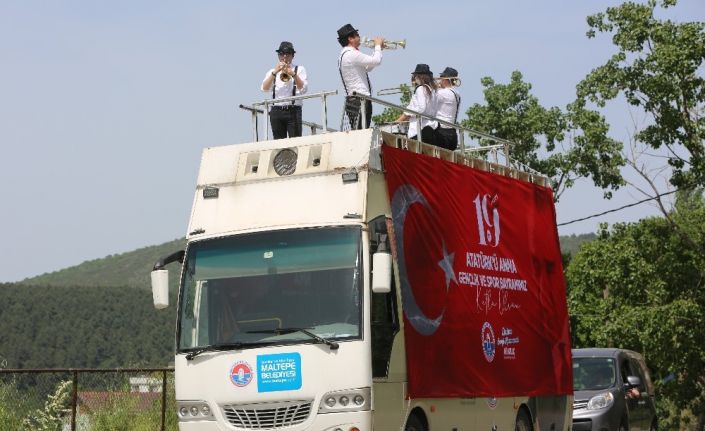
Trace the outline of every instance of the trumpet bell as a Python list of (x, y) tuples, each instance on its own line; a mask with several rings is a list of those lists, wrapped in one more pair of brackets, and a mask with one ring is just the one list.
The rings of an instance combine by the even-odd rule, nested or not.
[(284, 72), (281, 72), (280, 75), (280, 80), (284, 82), (288, 82), (291, 78), (291, 77), (288, 73)]

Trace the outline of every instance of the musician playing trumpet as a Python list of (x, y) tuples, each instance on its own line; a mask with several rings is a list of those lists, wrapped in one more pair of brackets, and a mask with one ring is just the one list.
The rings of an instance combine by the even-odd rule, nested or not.
[[(446, 67), (437, 81), (440, 87), (437, 92), (437, 101), (438, 101), (436, 117), (447, 122), (456, 123), (460, 104), (460, 95), (452, 88), (459, 85), (458, 73), (457, 70), (451, 67)], [(436, 145), (451, 150), (456, 150), (458, 143), (458, 138), (456, 129), (447, 127), (440, 124), (436, 131)]]
[(351, 129), (360, 129), (369, 127), (372, 115), (372, 105), (370, 100), (365, 101), (365, 118), (363, 119), (361, 114), (362, 106), (359, 98), (352, 96), (353, 92), (369, 96), (373, 95), (368, 73), (382, 62), (382, 46), (385, 40), (381, 37), (374, 38), (374, 52), (371, 56), (358, 51), (361, 43), (359, 32), (350, 24), (346, 24), (337, 31), (338, 41), (342, 48), (338, 58), (338, 66), (342, 82), (346, 93), (345, 112)]
[[(274, 68), (267, 72), (261, 86), (263, 92), (271, 92), (273, 100), (304, 94), (307, 92), (308, 85), (306, 71), (303, 66), (292, 64), (295, 52), (292, 42), (282, 41), (277, 51), (278, 61)], [(270, 110), (270, 122), (274, 139), (279, 139), (297, 137), (302, 135), (302, 100), (274, 103)]]

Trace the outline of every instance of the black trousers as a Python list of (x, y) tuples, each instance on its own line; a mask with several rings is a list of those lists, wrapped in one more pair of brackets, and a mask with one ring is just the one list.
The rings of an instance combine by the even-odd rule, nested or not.
[(346, 114), (348, 118), (350, 129), (361, 129), (370, 127), (372, 114), (372, 103), (368, 100), (365, 101), (365, 108), (366, 112), (365, 121), (365, 126), (363, 126), (361, 118), (361, 103), (359, 98), (351, 96), (346, 96), (345, 108)]
[(274, 140), (275, 139), (283, 139), (288, 137), (292, 138), (302, 136), (302, 106), (290, 105), (288, 106), (272, 106), (270, 113), (270, 121)]
[(444, 128), (439, 126), (435, 131), (436, 135), (435, 140), (435, 145), (449, 150), (453, 150), (457, 149), (458, 143), (458, 138), (457, 131), (452, 128)]
[[(421, 136), (422, 142), (426, 144), (437, 145), (435, 141), (435, 130), (430, 126), (425, 126), (421, 131)], [(410, 139), (417, 141), (418, 135), (414, 135)]]

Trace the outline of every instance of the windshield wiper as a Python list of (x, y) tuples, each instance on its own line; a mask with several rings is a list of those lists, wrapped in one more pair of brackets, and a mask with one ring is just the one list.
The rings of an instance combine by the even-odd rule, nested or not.
[(231, 350), (240, 349), (245, 346), (254, 346), (262, 343), (248, 343), (238, 342), (236, 343), (228, 343), (216, 344), (199, 348), (195, 350), (190, 351), (186, 356), (186, 360), (192, 360), (197, 356), (205, 352), (214, 351), (224, 351)]
[(329, 346), (330, 350), (336, 350), (339, 348), (339, 344), (336, 342), (328, 340), (308, 330), (309, 328), (277, 328), (269, 330), (265, 330), (247, 331), (245, 332), (252, 333), (258, 333), (273, 334), (282, 335), (300, 332), (321, 343), (325, 344)]

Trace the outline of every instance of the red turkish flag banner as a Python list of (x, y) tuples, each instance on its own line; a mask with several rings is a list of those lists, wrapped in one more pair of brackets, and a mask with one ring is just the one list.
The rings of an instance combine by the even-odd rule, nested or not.
[(392, 239), (402, 300), (409, 394), (413, 398), (448, 397), (492, 397), (558, 395), (572, 394), (572, 369), (565, 285), (551, 189), (384, 145), (382, 153), (393, 222)]

